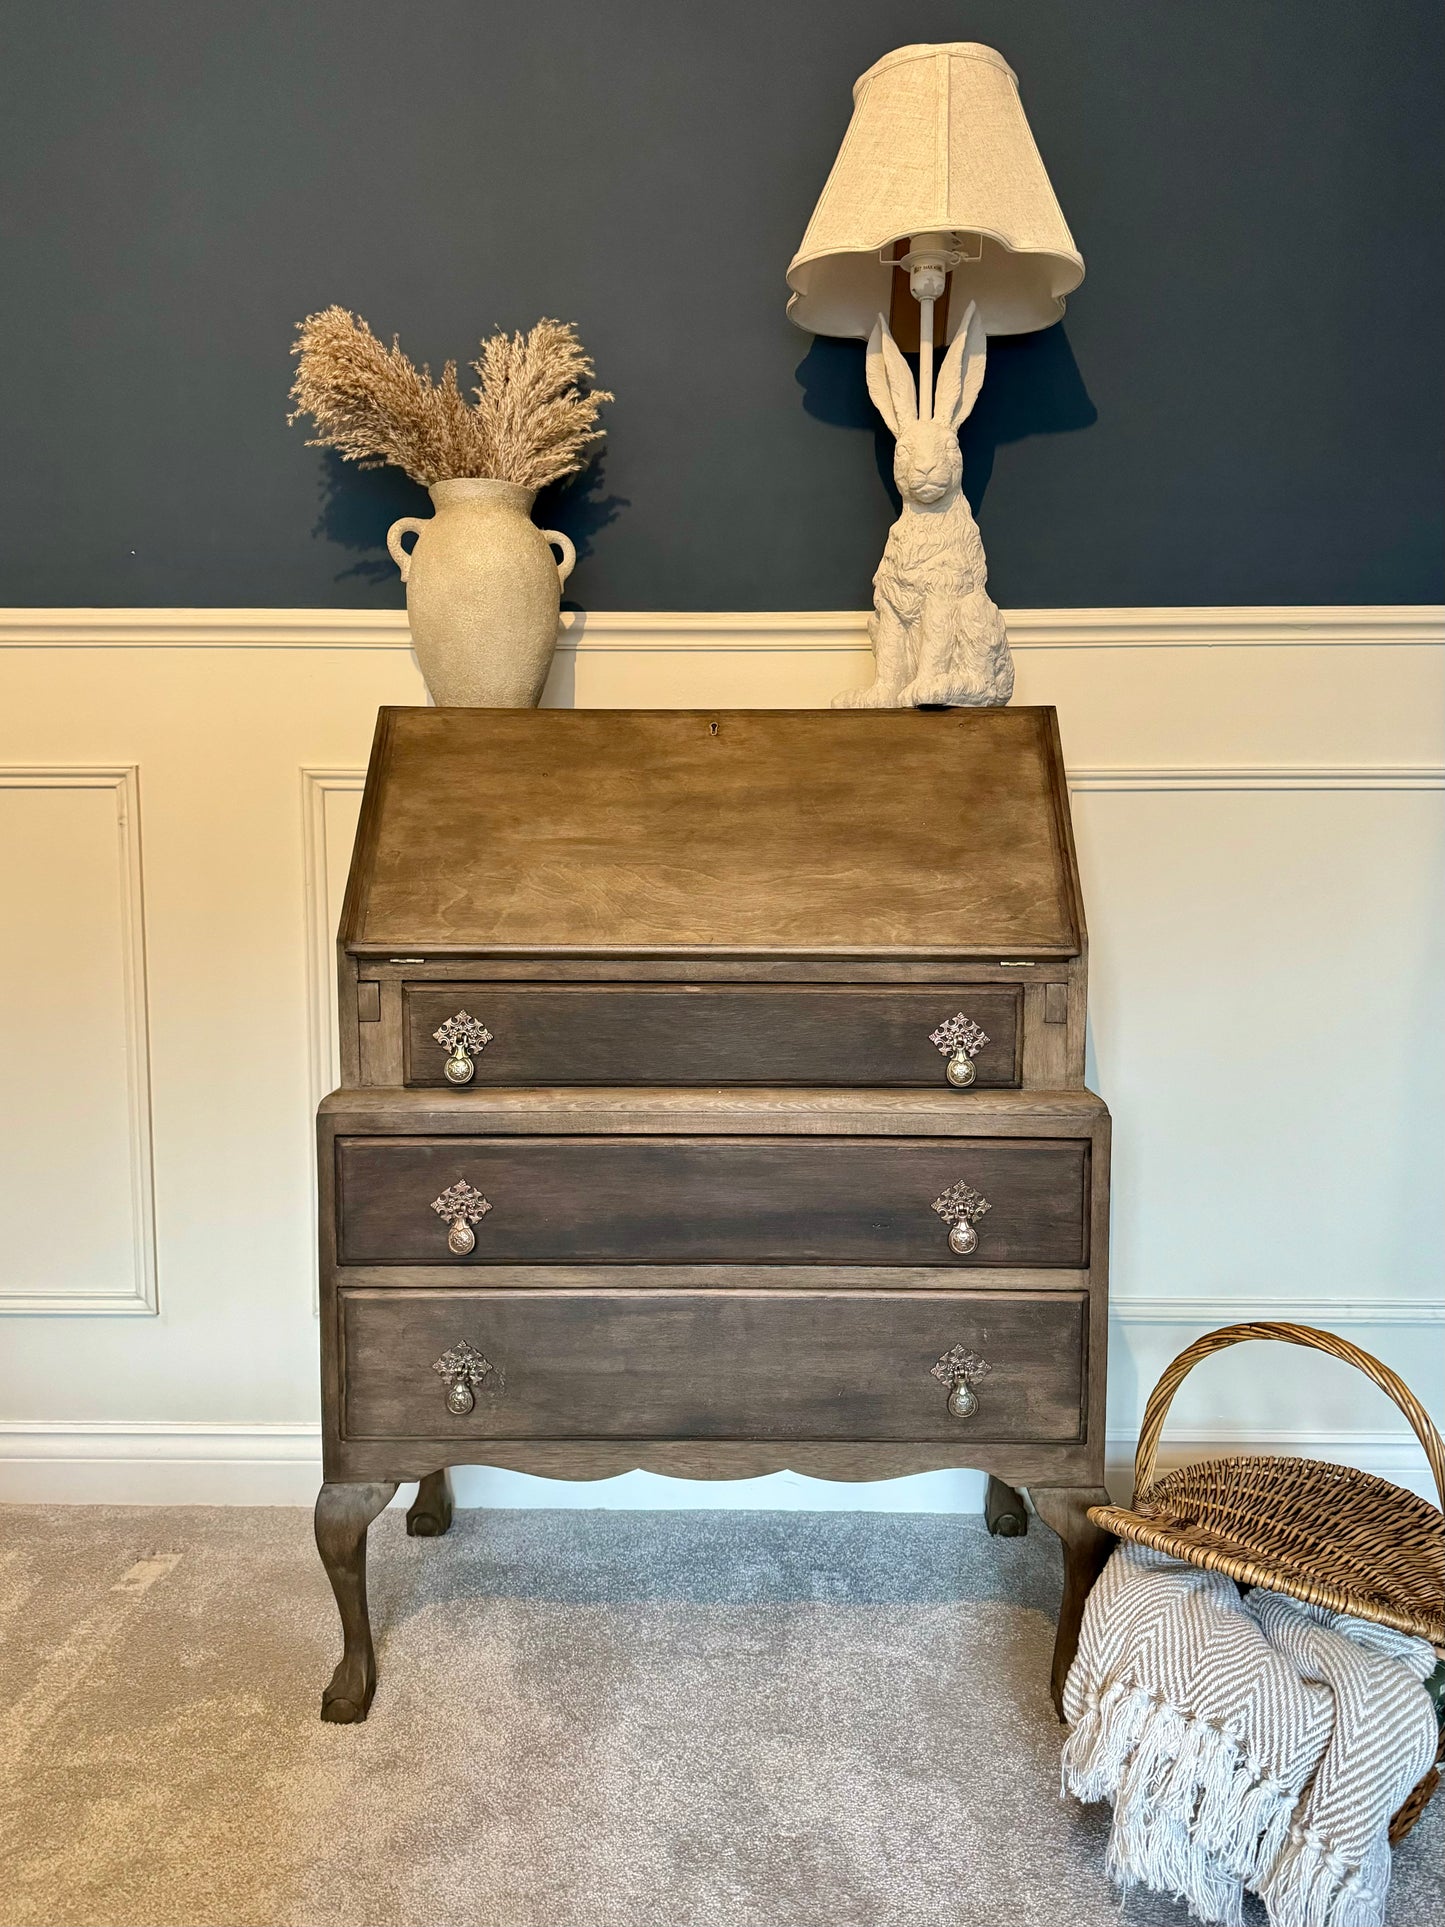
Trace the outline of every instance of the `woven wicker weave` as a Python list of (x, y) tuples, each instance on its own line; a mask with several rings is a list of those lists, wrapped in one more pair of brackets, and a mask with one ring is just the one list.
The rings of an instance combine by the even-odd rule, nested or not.
[[(1334, 1334), (1294, 1324), (1260, 1322), (1228, 1326), (1202, 1337), (1176, 1357), (1160, 1378), (1146, 1406), (1136, 1457), (1133, 1507), (1092, 1507), (1089, 1518), (1119, 1538), (1133, 1540), (1201, 1567), (1223, 1571), (1242, 1584), (1260, 1586), (1445, 1644), (1445, 1519), (1435, 1506), (1381, 1479), (1347, 1467), (1294, 1458), (1237, 1457), (1199, 1463), (1155, 1477), (1158, 1443), (1174, 1394), (1193, 1366), (1212, 1353), (1248, 1339), (1273, 1339), (1321, 1350), (1360, 1369), (1395, 1401), (1424, 1447), (1445, 1508), (1445, 1443), (1424, 1409), (1396, 1374), (1361, 1349)], [(1423, 1810), (1439, 1777), (1433, 1768), (1394, 1817), (1390, 1838), (1401, 1839)]]

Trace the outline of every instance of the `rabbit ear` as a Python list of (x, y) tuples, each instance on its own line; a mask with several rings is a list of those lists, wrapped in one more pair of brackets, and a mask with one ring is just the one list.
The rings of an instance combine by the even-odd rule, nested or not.
[(880, 313), (869, 339), (866, 357), (866, 378), (870, 396), (895, 437), (917, 420), (917, 398), (912, 374)]
[(985, 374), (987, 342), (985, 331), (975, 303), (970, 303), (948, 350), (939, 373), (934, 403), (934, 419), (956, 429), (972, 410)]

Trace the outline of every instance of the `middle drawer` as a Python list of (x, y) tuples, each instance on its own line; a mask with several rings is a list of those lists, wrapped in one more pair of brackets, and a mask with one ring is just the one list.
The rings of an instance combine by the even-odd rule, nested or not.
[[(336, 1146), (337, 1253), (342, 1264), (469, 1264), (495, 1262), (642, 1262), (936, 1264), (1079, 1267), (1088, 1262), (1089, 1145), (1083, 1139), (513, 1138), (338, 1138)], [(976, 1239), (970, 1250), (949, 1241), (961, 1215)]]

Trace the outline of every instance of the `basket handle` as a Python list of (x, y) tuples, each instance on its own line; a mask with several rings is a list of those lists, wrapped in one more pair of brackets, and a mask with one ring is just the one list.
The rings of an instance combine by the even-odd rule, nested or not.
[(1230, 1325), (1205, 1335), (1181, 1352), (1163, 1372), (1145, 1407), (1135, 1462), (1135, 1502), (1153, 1481), (1158, 1443), (1174, 1394), (1194, 1365), (1213, 1353), (1249, 1339), (1279, 1340), (1324, 1352), (1358, 1368), (1393, 1399), (1423, 1447), (1433, 1473), (1442, 1511), (1445, 1507), (1445, 1443), (1422, 1405), (1399, 1377), (1376, 1358), (1337, 1334), (1286, 1322), (1253, 1322)]

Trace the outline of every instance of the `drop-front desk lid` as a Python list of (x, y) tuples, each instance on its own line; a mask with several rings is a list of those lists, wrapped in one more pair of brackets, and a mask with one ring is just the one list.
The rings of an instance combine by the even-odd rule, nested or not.
[(393, 708), (380, 711), (342, 922), (342, 944), (355, 955), (677, 954), (1052, 959), (1080, 953), (1083, 925), (1055, 712), (1045, 707), (934, 711), (651, 711)]

